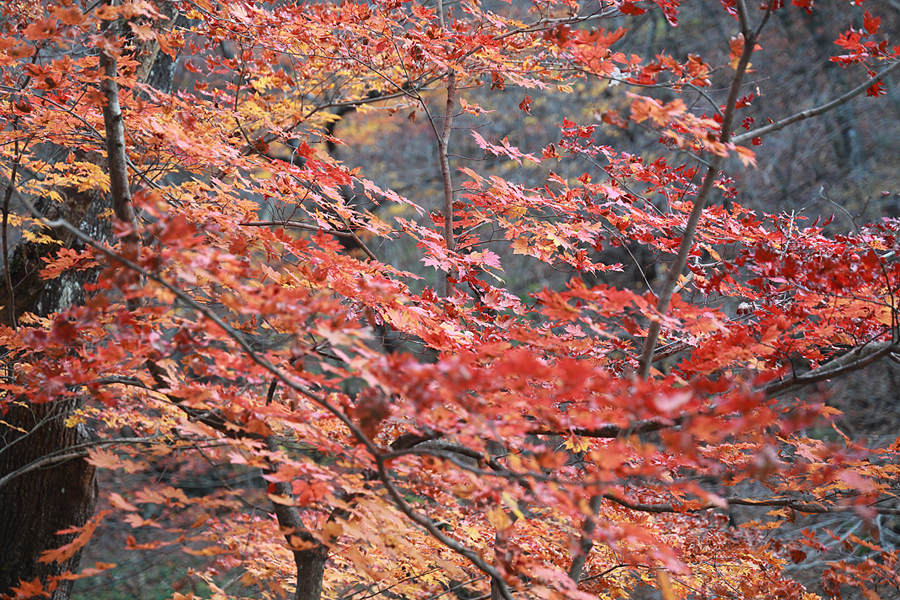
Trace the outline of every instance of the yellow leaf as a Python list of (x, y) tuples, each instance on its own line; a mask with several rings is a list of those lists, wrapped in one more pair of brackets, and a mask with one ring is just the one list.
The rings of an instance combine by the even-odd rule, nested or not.
[(38, 244), (49, 244), (60, 243), (52, 237), (45, 235), (41, 234), (31, 230), (27, 230), (22, 232), (22, 237), (27, 241)]
[(519, 509), (517, 501), (507, 492), (502, 492), (501, 497), (506, 505), (507, 505), (516, 517), (518, 519), (523, 519), (524, 515), (520, 509)]
[(566, 440), (563, 444), (565, 448), (573, 452), (584, 452), (590, 449), (591, 445), (589, 440), (585, 438), (579, 438), (573, 437)]
[(196, 549), (189, 547), (181, 547), (182, 551), (193, 556), (216, 556), (224, 554), (230, 554), (231, 550), (217, 546), (208, 546), (201, 549)]
[(297, 536), (291, 535), (289, 539), (289, 544), (292, 551), (300, 551), (312, 549), (317, 547), (317, 543), (313, 541), (306, 541)]
[(487, 511), (486, 515), (489, 522), (496, 530), (501, 531), (507, 529), (512, 525), (512, 521), (503, 508), (499, 505), (495, 505)]
[(332, 521), (328, 521), (322, 528), (322, 534), (327, 537), (332, 539), (336, 539), (341, 536), (343, 532), (343, 528), (341, 522)]
[(755, 153), (748, 148), (740, 146), (736, 146), (735, 150), (739, 159), (744, 166), (756, 166), (756, 162)]
[[(25, 434), (29, 433), (28, 431), (22, 428), (13, 425), (3, 420), (0, 420), (0, 425), (2, 425), (9, 428), (22, 433)], [(68, 422), (67, 425), (68, 427)]]
[(660, 570), (657, 575), (659, 588), (662, 600), (680, 600), (674, 591), (670, 580), (666, 571)]

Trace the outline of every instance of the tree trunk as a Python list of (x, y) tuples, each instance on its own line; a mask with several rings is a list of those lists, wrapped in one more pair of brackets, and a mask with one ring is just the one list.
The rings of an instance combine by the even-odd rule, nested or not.
[[(97, 486), (94, 467), (81, 458), (73, 459), (30, 471), (10, 480), (0, 491), (0, 596), (13, 593), (11, 589), (23, 581), (41, 580), (46, 587), (49, 577), (67, 571), (78, 572), (81, 552), (62, 563), (38, 561), (43, 552), (57, 548), (71, 541), (75, 534), (57, 535), (58, 530), (83, 526), (93, 513), (97, 497)], [(16, 472), (33, 461), (52, 455), (66, 455), (74, 447), (87, 441), (87, 431), (83, 426), (67, 427), (66, 420), (81, 403), (69, 398), (38, 405), (9, 399), (10, 409), (0, 416), (0, 479)], [(70, 235), (59, 231), (50, 233), (60, 244), (35, 244), (22, 239), (7, 257), (14, 298), (7, 287), (1, 299), (0, 322), (14, 328), (20, 315), (27, 312), (43, 317), (84, 301), (84, 284), (95, 279), (97, 273), (87, 272), (70, 273), (51, 281), (44, 281), (38, 273), (42, 265), (41, 258), (61, 247), (78, 247), (78, 242)], [(109, 206), (109, 201), (93, 191), (83, 192), (62, 189), (64, 203), (38, 207), (50, 219), (65, 218), (95, 239), (103, 241), (110, 238), (112, 223), (99, 217)], [(141, 78), (167, 93), (171, 87), (173, 66), (171, 58), (159, 52), (155, 43), (136, 45), (135, 55), (141, 62)], [(72, 581), (59, 582), (51, 596), (53, 600), (66, 600), (71, 593)], [(158, 9), (171, 20), (179, 16), (172, 3), (161, 3)], [(97, 151), (94, 160), (105, 167), (106, 157)], [(7, 361), (7, 372), (11, 375), (14, 365)]]
[(328, 557), (328, 548), (321, 545), (312, 549), (294, 552), (295, 561), (297, 570), (297, 584), (295, 596), (295, 600), (320, 600), (323, 589), (324, 568)]
[[(97, 488), (93, 467), (79, 457), (46, 468), (36, 469), (13, 479), (0, 490), (0, 594), (11, 593), (11, 588), (18, 585), (20, 580), (31, 581), (37, 578), (46, 583), (49, 576), (58, 575), (68, 570), (77, 571), (80, 558), (80, 551), (65, 562), (38, 562), (41, 553), (72, 541), (76, 534), (56, 535), (59, 530), (83, 525), (93, 513), (97, 496)], [(6, 422), (26, 430), (27, 434), (4, 425), (1, 432), (0, 477), (48, 455), (84, 442), (87, 438), (84, 427), (66, 427), (65, 419), (75, 407), (75, 401), (60, 401), (37, 405), (14, 406), (3, 418)], [(69, 597), (73, 581), (62, 581), (51, 595), (52, 600), (62, 600)]]
[[(12, 479), (0, 489), (0, 594), (11, 594), (11, 588), (23, 581), (32, 581), (37, 577), (46, 585), (50, 576), (79, 569), (80, 552), (63, 563), (37, 561), (42, 553), (70, 542), (76, 534), (57, 535), (58, 530), (83, 526), (94, 512), (97, 495), (94, 468), (81, 457), (29, 471)], [(14, 473), (33, 462), (53, 454), (68, 454), (68, 449), (88, 441), (86, 427), (68, 427), (65, 422), (81, 402), (68, 398), (42, 404), (30, 404), (21, 399), (9, 400), (10, 410), (0, 418), (0, 478)], [(84, 300), (84, 284), (95, 278), (95, 273), (87, 271), (76, 272), (45, 282), (37, 274), (40, 258), (57, 246), (50, 244), (36, 245), (23, 240), (16, 248), (10, 260), (10, 274), (17, 293), (15, 320), (5, 307), (13, 305), (7, 296), (2, 317), (4, 324), (12, 326), (24, 312), (29, 312), (44, 317)], [(104, 208), (93, 193), (77, 193), (70, 189), (65, 205), (52, 209), (56, 216), (62, 216), (90, 229), (92, 235), (109, 234), (109, 223), (96, 218)], [(53, 600), (68, 599), (73, 581), (64, 581), (52, 593)], [(75, 246), (72, 236), (55, 235), (64, 248)], [(7, 372), (12, 374), (14, 365), (7, 362)]]
[[(297, 573), (295, 600), (320, 600), (323, 589), (324, 568), (328, 557), (329, 548), (317, 540), (306, 528), (297, 508), (279, 503), (273, 503), (273, 509), (280, 527), (284, 533), (288, 544), (293, 544), (292, 538), (299, 540), (302, 544), (313, 545), (302, 550), (293, 549)], [(292, 497), (292, 485), (284, 481), (277, 481), (273, 483), (275, 493), (287, 497)], [(274, 453), (279, 451), (277, 439), (269, 435), (265, 440), (267, 447)], [(273, 465), (264, 471), (270, 474), (276, 473), (277, 469)]]

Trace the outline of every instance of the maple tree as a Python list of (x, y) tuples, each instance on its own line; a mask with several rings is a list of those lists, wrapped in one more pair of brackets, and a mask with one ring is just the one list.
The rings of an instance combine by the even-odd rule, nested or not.
[[(14, 1), (4, 4), (0, 49), (2, 130), (5, 377), (0, 405), (0, 596), (67, 598), (74, 582), (115, 567), (112, 563), (79, 564), (84, 546), (115, 518), (135, 529), (122, 552), (173, 546), (208, 560), (197, 575), (215, 597), (436, 597), (452, 589), (460, 597), (622, 598), (641, 584), (657, 587), (663, 598), (816, 598), (784, 570), (828, 546), (813, 530), (790, 543), (768, 533), (805, 515), (837, 514), (862, 525), (839, 539), (848, 553), (822, 576), (822, 592), (836, 597), (849, 585), (872, 599), (885, 589), (899, 590), (897, 550), (881, 541), (873, 522), (897, 513), (898, 444), (875, 448), (820, 426), (837, 412), (799, 391), (900, 353), (896, 304), (898, 220), (886, 219), (840, 235), (791, 215), (760, 214), (743, 207), (731, 176), (753, 166), (769, 135), (867, 96), (879, 97), (900, 59), (874, 8), (835, 41), (834, 62), (856, 82), (823, 104), (785, 115), (753, 112), (761, 81), (746, 83), (773, 14), (819, 10), (812, 2), (724, 0), (715, 17), (734, 33), (718, 65), (701, 56), (640, 56), (618, 50), (631, 19), (658, 10), (673, 29), (683, 8), (677, 0), (434, 5), (394, 0), (337, 4), (137, 0), (95, 3)], [(425, 207), (366, 177), (366, 167), (340, 163), (338, 122), (352, 112), (402, 114), (432, 130), (441, 200)], [(589, 121), (561, 114), (554, 143), (526, 148), (486, 135), (472, 118), (487, 115), (492, 97), (516, 90), (524, 116), (538, 97), (570, 94), (576, 82), (620, 84), (624, 104)], [(241, 473), (262, 473), (261, 484), (195, 496), (148, 478), (134, 487), (97, 490), (97, 470), (137, 474), (180, 457)], [(624, 266), (603, 262), (602, 249), (638, 243), (667, 268), (645, 293), (586, 281)], [(542, 180), (525, 184), (490, 173), (453, 152), (467, 132), (486, 158), (536, 166)], [(503, 262), (523, 259), (568, 273), (563, 283), (524, 295)], [(606, 128), (639, 128), (659, 138), (655, 155), (643, 157), (603, 143)], [(404, 271), (378, 255), (404, 240), (413, 242), (423, 269)], [(757, 509), (760, 520), (732, 527), (727, 511), (742, 506)]]

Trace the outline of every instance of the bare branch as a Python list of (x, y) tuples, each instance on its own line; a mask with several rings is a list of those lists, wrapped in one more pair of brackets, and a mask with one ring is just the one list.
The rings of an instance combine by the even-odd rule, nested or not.
[(818, 107), (799, 112), (791, 116), (776, 122), (734, 137), (731, 141), (736, 145), (784, 128), (794, 123), (826, 113), (844, 104), (862, 93), (892, 73), (900, 68), (899, 60), (880, 73), (843, 95), (830, 102)]
[(130, 445), (154, 443), (169, 443), (160, 441), (158, 436), (135, 438), (125, 438), (110, 440), (98, 440), (59, 449), (34, 460), (0, 478), (0, 490), (17, 477), (24, 475), (29, 472), (53, 466), (67, 461), (87, 457), (89, 448), (119, 445)]
[(650, 419), (638, 421), (626, 426), (621, 426), (613, 424), (606, 424), (591, 428), (580, 428), (576, 427), (569, 430), (548, 429), (544, 428), (534, 430), (528, 433), (536, 435), (555, 435), (564, 436), (573, 435), (583, 437), (606, 439), (616, 438), (624, 431), (629, 431), (633, 434), (641, 434), (653, 432), (679, 425), (689, 417), (685, 414), (675, 419)]
[(880, 342), (857, 347), (843, 355), (805, 374), (784, 379), (766, 385), (762, 390), (770, 399), (797, 389), (803, 386), (834, 378), (858, 370), (876, 362), (892, 354), (900, 353), (900, 346), (892, 342)]
[[(103, 109), (111, 198), (115, 217), (127, 226), (128, 230), (122, 238), (123, 254), (134, 262), (140, 259), (140, 238), (138, 234), (138, 221), (133, 207), (128, 175), (128, 161), (125, 142), (124, 121), (119, 100), (119, 89), (117, 81), (117, 58), (112, 54), (113, 50), (108, 49), (100, 52), (99, 65), (103, 78), (100, 86), (105, 99)], [(114, 45), (114, 25), (110, 25), (107, 33), (109, 47)], [(129, 298), (127, 302), (129, 310), (135, 310), (140, 303), (134, 298)], [(133, 283), (133, 277), (125, 280)]]
[[(844, 513), (854, 511), (857, 507), (851, 506), (829, 506), (819, 503), (804, 502), (787, 498), (767, 498), (757, 499), (734, 496), (723, 499), (729, 504), (736, 505), (767, 507), (784, 507), (791, 508), (801, 513), (814, 514)], [(698, 512), (719, 507), (710, 503), (699, 506), (691, 507), (669, 503), (643, 503), (631, 502), (611, 494), (604, 494), (603, 497), (624, 507), (635, 511), (659, 514), (664, 513), (681, 513)], [(879, 514), (900, 515), (900, 509), (894, 508), (884, 508), (867, 505)]]
[[(104, 77), (101, 86), (105, 99), (103, 110), (110, 181), (113, 208), (117, 218), (121, 221), (136, 228), (137, 222), (131, 202), (131, 194), (128, 176), (123, 114), (120, 105), (117, 78), (117, 59), (106, 52), (101, 52), (99, 62)], [(137, 237), (136, 230), (131, 233)]]
[(736, 6), (741, 33), (744, 37), (746, 43), (751, 36), (748, 9), (747, 11), (746, 0), (737, 0)]

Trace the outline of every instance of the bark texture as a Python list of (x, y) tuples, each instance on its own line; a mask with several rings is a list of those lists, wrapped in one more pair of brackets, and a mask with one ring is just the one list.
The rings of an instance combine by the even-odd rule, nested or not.
[[(9, 593), (21, 580), (32, 581), (37, 577), (46, 582), (48, 577), (77, 569), (80, 559), (80, 551), (63, 563), (38, 561), (42, 552), (70, 542), (76, 534), (57, 535), (57, 531), (85, 523), (93, 515), (97, 492), (93, 467), (79, 457), (43, 469), (34, 470), (13, 479), (0, 491), (0, 594)], [(65, 427), (65, 419), (75, 407), (74, 401), (60, 402), (38, 405), (24, 404), (13, 408), (4, 416), (4, 420), (26, 430), (29, 435), (4, 426), (0, 431), (0, 475), (85, 441), (87, 437), (83, 427)], [(62, 581), (50, 597), (56, 600), (68, 599), (73, 581)]]
[[(79, 571), (80, 552), (63, 563), (39, 563), (41, 554), (71, 541), (75, 534), (57, 535), (58, 530), (83, 526), (93, 514), (98, 492), (94, 468), (80, 457), (14, 476), (0, 491), (0, 596), (13, 593), (11, 589), (21, 582), (38, 578), (46, 585), (50, 577), (68, 571)], [(81, 400), (68, 398), (38, 405), (21, 400), (9, 400), (11, 408), (0, 417), (0, 479), (21, 469), (36, 460), (53, 455), (69, 454), (74, 447), (89, 440), (85, 427), (66, 427), (66, 419), (79, 407)], [(79, 247), (80, 243), (71, 235), (60, 229), (49, 233), (57, 240), (57, 244), (35, 244), (22, 240), (7, 256), (14, 303), (8, 287), (1, 299), (0, 320), (4, 325), (15, 326), (18, 316), (26, 312), (46, 316), (85, 301), (84, 285), (96, 278), (96, 273), (85, 271), (68, 274), (47, 282), (40, 277), (41, 258), (56, 252), (61, 247)], [(111, 223), (99, 216), (110, 206), (109, 199), (94, 191), (81, 192), (61, 189), (64, 202), (51, 204), (32, 199), (39, 211), (50, 220), (63, 218), (97, 240), (106, 241), (111, 238)], [(141, 76), (166, 93), (171, 87), (173, 64), (171, 58), (158, 52), (158, 45), (134, 48), (135, 54), (141, 62)], [(72, 584), (61, 581), (52, 594), (52, 600), (65, 600), (71, 594)], [(160, 24), (169, 28), (178, 15), (172, 3), (159, 3), (159, 8), (170, 20)], [(88, 157), (105, 168), (111, 166), (100, 151)], [(14, 359), (6, 356), (7, 376), (14, 372)], [(15, 306), (16, 315), (12, 315), (9, 306)]]
[(323, 589), (324, 569), (328, 554), (327, 547), (321, 545), (309, 550), (293, 551), (297, 570), (297, 584), (295, 596), (295, 600), (320, 600)]
[[(94, 512), (97, 495), (94, 468), (81, 458), (73, 458), (67, 461), (30, 471), (12, 479), (0, 489), (0, 595), (7, 594), (22, 581), (33, 581), (36, 577), (46, 584), (50, 576), (78, 570), (80, 552), (63, 563), (37, 561), (43, 552), (70, 542), (75, 534), (57, 535), (56, 531), (84, 525)], [(11, 409), (0, 418), (0, 478), (16, 472), (34, 461), (55, 454), (67, 454), (69, 449), (89, 441), (85, 427), (66, 427), (66, 419), (81, 405), (79, 400), (68, 399), (42, 404), (34, 404), (18, 399), (10, 402)], [(52, 233), (60, 245), (39, 245), (23, 241), (16, 247), (10, 260), (10, 270), (16, 294), (16, 317), (28, 311), (43, 318), (84, 300), (84, 285), (96, 277), (91, 271), (74, 272), (50, 281), (39, 278), (40, 258), (59, 248), (77, 246), (76, 241), (61, 231)], [(109, 233), (109, 222), (102, 222), (98, 217), (106, 204), (96, 193), (68, 194), (65, 204), (48, 208), (44, 214), (66, 217), (101, 237)], [(53, 600), (63, 600), (69, 597), (73, 581), (60, 583), (52, 595)], [(11, 325), (10, 314), (4, 307), (2, 318), (5, 325)], [(14, 364), (7, 358), (7, 373), (14, 373)], [(12, 304), (7, 297), (4, 306)]]

